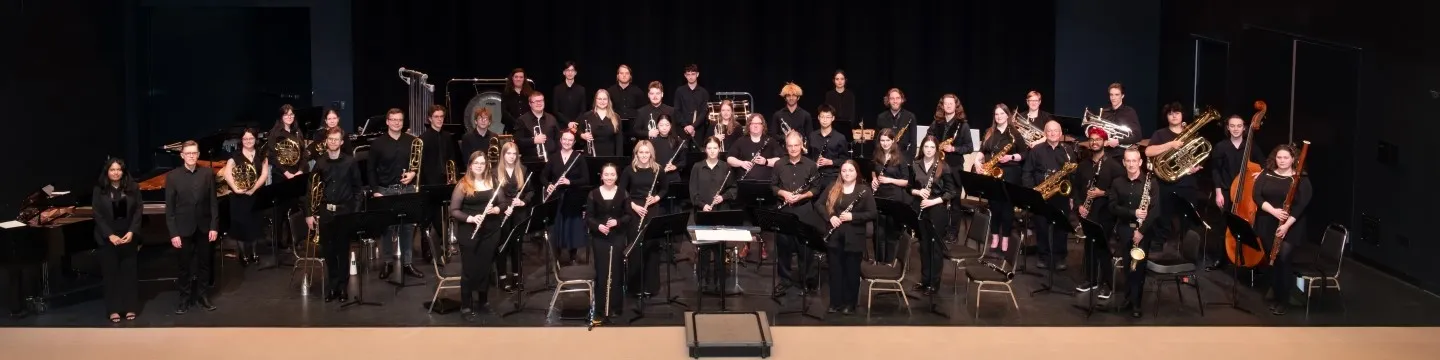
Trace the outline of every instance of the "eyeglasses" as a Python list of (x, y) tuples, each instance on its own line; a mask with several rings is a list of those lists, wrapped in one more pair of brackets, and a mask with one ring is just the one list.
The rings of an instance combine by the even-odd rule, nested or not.
[(186, 156), (195, 156), (199, 154), (198, 151), (184, 151), (186, 152), (181, 152), (181, 155)]

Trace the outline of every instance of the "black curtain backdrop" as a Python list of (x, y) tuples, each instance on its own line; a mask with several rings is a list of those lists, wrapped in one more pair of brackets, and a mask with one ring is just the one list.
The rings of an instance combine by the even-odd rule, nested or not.
[(122, 2), (54, 1), (7, 2), (2, 8), (7, 48), (5, 72), (8, 92), (15, 96), (5, 98), (6, 117), (3, 121), (8, 141), (0, 141), (0, 153), (4, 154), (0, 167), (6, 170), (0, 178), (0, 219), (14, 219), (21, 198), (47, 184), (54, 184), (58, 190), (80, 190), (86, 193), (97, 178), (104, 159), (111, 154), (117, 155), (127, 139), (120, 135), (123, 122), (123, 41), (121, 27)]
[[(382, 114), (388, 107), (406, 108), (406, 86), (394, 75), (401, 66), (428, 73), (436, 86), (435, 102), (443, 102), (444, 81), (453, 78), (504, 78), (512, 68), (523, 67), (541, 90), (547, 92), (560, 81), (564, 61), (578, 62), (578, 81), (591, 92), (614, 84), (617, 65), (628, 64), (637, 85), (659, 79), (666, 90), (665, 104), (673, 103), (672, 90), (683, 83), (683, 66), (693, 62), (701, 68), (700, 84), (710, 91), (746, 91), (755, 96), (755, 110), (767, 116), (784, 104), (778, 93), (784, 82), (795, 82), (805, 90), (800, 105), (813, 112), (833, 86), (830, 79), (835, 69), (847, 71), (848, 89), (856, 94), (858, 116), (870, 123), (882, 109), (882, 98), (887, 88), (898, 87), (908, 95), (905, 106), (927, 124), (940, 94), (956, 93), (976, 126), (988, 127), (990, 107), (999, 102), (1017, 105), (1029, 89), (1051, 94), (1054, 81), (1054, 5), (1052, 1), (989, 2), (981, 1), (866, 3), (773, 2), (769, 1), (698, 2), (645, 1), (625, 3), (602, 2), (531, 1), (498, 3), (362, 2), (354, 4), (355, 81), (357, 118)], [(470, 89), (457, 89), (455, 106), (469, 101)]]

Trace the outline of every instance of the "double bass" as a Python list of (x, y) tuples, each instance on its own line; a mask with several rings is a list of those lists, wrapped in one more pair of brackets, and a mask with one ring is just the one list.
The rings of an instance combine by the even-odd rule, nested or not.
[[(1258, 100), (1253, 104), (1257, 111), (1252, 117), (1250, 127), (1247, 131), (1242, 160), (1242, 169), (1232, 181), (1230, 193), (1232, 202), (1230, 211), (1253, 225), (1258, 207), (1252, 196), (1254, 189), (1255, 179), (1263, 170), (1262, 166), (1251, 158), (1255, 130), (1259, 130), (1267, 110), (1267, 104), (1262, 100)], [(1266, 252), (1261, 248), (1239, 243), (1234, 234), (1227, 229), (1224, 242), (1228, 259), (1237, 266), (1248, 268), (1252, 268), (1267, 259)]]

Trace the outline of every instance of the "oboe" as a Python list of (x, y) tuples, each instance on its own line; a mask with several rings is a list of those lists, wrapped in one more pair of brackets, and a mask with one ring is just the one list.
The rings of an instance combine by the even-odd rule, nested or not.
[[(868, 190), (861, 186), (857, 186), (860, 191), (858, 195), (845, 209), (840, 212), (842, 214), (848, 212), (852, 210), (854, 205), (860, 201), (866, 194)], [(826, 234), (823, 238), (828, 240), (830, 236), (839, 227), (832, 227)], [(856, 183), (859, 185), (859, 182)]]
[(498, 187), (493, 189), (492, 195), (487, 202), (478, 219), (472, 232), (471, 239), (475, 239), (476, 235), (478, 234), (478, 230), (482, 227), (483, 222), (485, 218), (488, 214), (489, 209), (492, 208), (493, 203), (497, 196), (501, 191)]

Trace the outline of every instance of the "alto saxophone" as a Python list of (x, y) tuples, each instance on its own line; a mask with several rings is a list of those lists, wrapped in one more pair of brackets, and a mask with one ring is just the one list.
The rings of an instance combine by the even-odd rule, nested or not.
[[(1139, 205), (1137, 206), (1137, 210), (1143, 210), (1148, 212), (1148, 208), (1150, 203), (1150, 198), (1151, 178), (1147, 173), (1143, 188)], [(1146, 258), (1146, 251), (1137, 244), (1133, 244), (1129, 254), (1132, 259), (1130, 266), (1130, 270), (1135, 270), (1139, 262)], [(1133, 226), (1138, 230), (1146, 218), (1138, 218)], [(1147, 213), (1146, 219), (1150, 215)]]
[(985, 174), (998, 179), (1003, 177), (1004, 171), (998, 167), (998, 162), (1000, 158), (1007, 154), (1014, 144), (1014, 141), (1002, 147), (999, 151), (994, 154), (985, 162), (980, 165), (979, 168), (981, 174)]
[(410, 184), (418, 191), (419, 187), (419, 181), (424, 143), (419, 137), (415, 137), (411, 145), (411, 151), (408, 166), (408, 171), (414, 173)]

